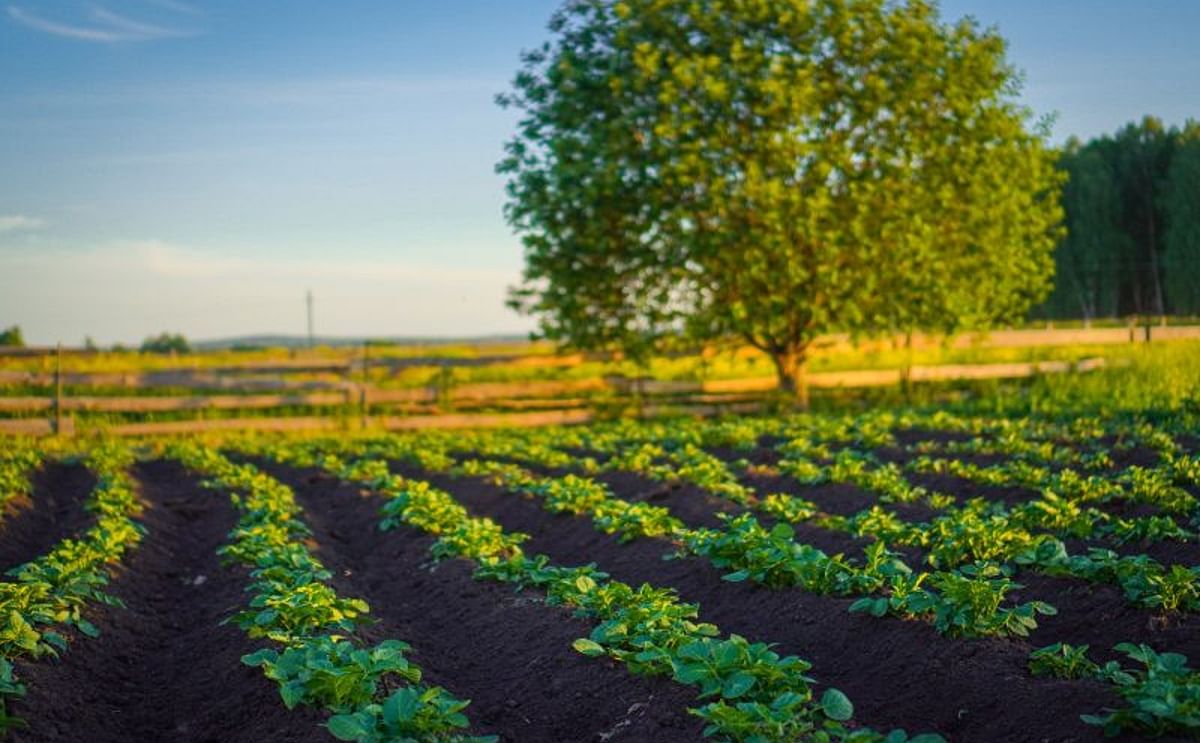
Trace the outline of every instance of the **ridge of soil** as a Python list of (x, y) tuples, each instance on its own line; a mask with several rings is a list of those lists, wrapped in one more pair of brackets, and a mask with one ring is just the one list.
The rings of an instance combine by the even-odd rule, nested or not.
[(696, 704), (694, 691), (665, 679), (633, 676), (614, 661), (584, 657), (571, 647), (575, 639), (588, 636), (593, 626), (562, 608), (546, 606), (534, 592), (516, 593), (509, 586), (473, 579), (473, 564), (457, 559), (432, 564), (429, 550), (434, 538), (404, 525), (386, 533), (379, 530), (381, 497), (363, 495), (359, 488), (317, 473), (254, 460), (256, 465), (292, 487), (317, 542), (316, 554), (335, 575), (333, 583), (341, 593), (366, 599), (378, 624), (370, 629), (371, 636), (398, 638), (412, 645), (411, 659), (424, 670), (424, 681), (443, 686), (460, 698), (472, 700), (466, 712), (478, 734), (498, 734), (503, 741), (562, 743), (568, 741), (659, 742), (700, 741), (703, 722), (685, 709)]
[[(1060, 641), (1090, 645), (1093, 657), (1105, 660), (1123, 658), (1112, 650), (1120, 642), (1144, 642), (1159, 651), (1181, 652), (1192, 659), (1200, 659), (1200, 617), (1194, 614), (1156, 615), (1153, 611), (1130, 604), (1119, 587), (1111, 584), (1091, 583), (1079, 578), (1049, 576), (1030, 570), (1021, 570), (1015, 579), (1025, 587), (1009, 594), (1009, 603), (1031, 600), (1045, 600), (1060, 610), (1056, 616), (1040, 616), (1030, 639), (1035, 648)], [(798, 542), (815, 546), (830, 554), (840, 552), (857, 557), (870, 541), (808, 524), (797, 524), (793, 526)], [(1152, 544), (1115, 546), (1105, 540), (1095, 540), (1090, 544), (1114, 549), (1122, 554), (1147, 554), (1166, 564), (1196, 564), (1197, 543), (1165, 541)], [(697, 497), (687, 507), (694, 511), (710, 507), (713, 501), (725, 503), (701, 488), (695, 488)], [(913, 568), (924, 566), (922, 550), (900, 548), (900, 553)], [(635, 480), (614, 478), (612, 491), (623, 497), (622, 487), (627, 487)], [(1087, 546), (1077, 541), (1067, 541), (1072, 553), (1083, 552)], [(821, 488), (844, 488), (853, 486), (826, 485)], [(770, 522), (759, 515), (761, 522)]]
[(146, 508), (142, 520), (148, 531), (143, 541), (129, 556), (109, 588), (127, 607), (97, 606), (86, 611), (102, 633), (98, 638), (79, 638), (61, 658), (19, 663), (18, 673), (29, 689), (26, 697), (13, 701), (13, 712), (27, 721), (28, 727), (13, 733), (12, 743), (158, 743), (259, 743), (263, 741), (315, 742), (331, 740), (319, 712), (302, 708), (290, 711), (282, 705), (276, 686), (257, 669), (242, 665), (240, 657), (261, 647), (233, 625), (220, 623), (245, 605), (245, 570), (221, 568), (216, 552), (237, 518), (226, 494), (202, 489), (178, 464), (154, 461), (134, 468)]
[(662, 561), (672, 546), (663, 540), (639, 539), (622, 545), (615, 537), (596, 532), (587, 519), (551, 514), (530, 498), (512, 495), (475, 478), (452, 478), (393, 464), (394, 469), (426, 480), (451, 493), (474, 514), (493, 518), (507, 530), (529, 533), (528, 554), (543, 553), (564, 565), (592, 562), (615, 578), (636, 585), (644, 582), (677, 588), (683, 600), (699, 604), (702, 619), (753, 640), (775, 642), (780, 653), (797, 655), (813, 663), (811, 674), (821, 682), (845, 691), (856, 705), (856, 719), (881, 731), (900, 726), (911, 733), (936, 730), (955, 742), (1030, 741), (1107, 741), (1100, 729), (1083, 723), (1078, 716), (1121, 704), (1109, 687), (1097, 682), (1033, 678), (1026, 667), (1030, 650), (1051, 641), (1075, 639), (1064, 624), (1057, 625), (1055, 638), (1037, 642), (1009, 639), (951, 639), (940, 635), (928, 624), (847, 613), (851, 599), (819, 596), (796, 590), (772, 590), (751, 584), (722, 581), (721, 573), (700, 559)]
[(70, 464), (49, 460), (34, 473), (32, 497), (27, 502), (19, 503), (0, 523), (0, 575), (48, 552), (62, 539), (82, 532), (96, 520), (84, 507), (85, 502), (96, 483), (95, 477), (82, 464)]

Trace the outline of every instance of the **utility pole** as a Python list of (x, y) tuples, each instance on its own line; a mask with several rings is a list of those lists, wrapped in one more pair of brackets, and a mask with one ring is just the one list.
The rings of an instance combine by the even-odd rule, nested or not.
[(310, 288), (306, 294), (307, 320), (307, 332), (308, 346), (311, 350), (315, 346), (314, 333), (314, 313), (313, 294)]

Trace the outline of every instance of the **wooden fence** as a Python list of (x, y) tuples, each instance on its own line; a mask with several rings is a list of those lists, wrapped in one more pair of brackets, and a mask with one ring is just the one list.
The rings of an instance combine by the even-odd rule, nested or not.
[[(56, 397), (0, 397), (0, 411), (15, 413), (48, 413), (51, 417), (0, 421), (0, 433), (34, 435), (71, 434), (77, 428), (71, 412), (135, 413), (163, 413), (209, 410), (266, 410), (290, 407), (325, 409), (332, 414), (279, 417), (237, 417), (218, 419), (147, 422), (95, 422), (92, 427), (120, 435), (149, 435), (234, 430), (305, 431), (360, 427), (373, 427), (396, 430), (431, 427), (447, 428), (582, 423), (617, 410), (631, 410), (646, 417), (669, 413), (708, 415), (758, 410), (777, 383), (774, 377), (703, 381), (671, 381), (612, 377), (566, 381), (471, 384), (446, 389), (430, 388), (387, 390), (359, 385), (331, 393), (298, 394), (137, 397), (64, 397), (59, 386)], [(1059, 361), (971, 365), (914, 366), (908, 374), (911, 381), (1019, 378), (1040, 374), (1089, 371), (1104, 366), (1104, 358), (1071, 362)], [(808, 378), (812, 388), (859, 388), (895, 385), (902, 381), (901, 369), (813, 373)], [(501, 409), (484, 412), (469, 412), (481, 408)]]

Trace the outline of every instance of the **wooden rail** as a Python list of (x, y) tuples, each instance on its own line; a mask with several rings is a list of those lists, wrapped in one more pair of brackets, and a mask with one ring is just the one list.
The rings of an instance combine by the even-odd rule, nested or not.
[[(336, 391), (346, 387), (347, 380), (366, 365), (371, 368), (384, 368), (394, 372), (413, 367), (461, 368), (495, 366), (572, 368), (588, 362), (613, 361), (615, 354), (497, 354), (465, 357), (431, 354), (420, 356), (355, 358), (349, 349), (341, 358), (298, 358), (229, 363), (207, 367), (188, 363), (186, 355), (168, 368), (153, 370), (138, 369), (97, 372), (63, 372), (61, 382), (72, 386), (153, 387), (264, 392), (273, 391)], [(1133, 325), (1124, 327), (1064, 329), (1023, 329), (961, 334), (949, 341), (952, 348), (1006, 348), (1078, 345), (1113, 345), (1134, 342), (1200, 339), (1200, 326)], [(41, 370), (0, 369), (0, 384), (50, 385), (54, 383), (54, 373), (48, 367), (55, 353), (55, 349), (0, 349), (1, 354), (43, 359)], [(850, 336), (834, 334), (819, 338), (813, 345), (818, 352), (852, 347)], [(861, 342), (859, 348), (896, 348), (904, 339), (884, 338)], [(914, 348), (925, 348), (943, 344), (941, 337), (917, 335), (913, 339)], [(326, 379), (297, 379), (284, 376), (299, 374), (326, 375)], [(743, 349), (748, 354), (759, 354), (752, 349)], [(63, 349), (72, 357), (82, 355)]]
[[(253, 410), (286, 407), (339, 407), (365, 403), (370, 406), (447, 403), (467, 406), (494, 405), (535, 407), (579, 405), (588, 401), (578, 395), (607, 393), (620, 398), (639, 394), (647, 397), (703, 396), (706, 403), (722, 396), (770, 392), (777, 384), (775, 377), (703, 381), (642, 380), (613, 377), (565, 381), (472, 384), (453, 387), (441, 392), (434, 388), (388, 390), (348, 387), (336, 393), (262, 395), (63, 397), (60, 409), (70, 412), (144, 413), (215, 409), (228, 410)], [(1090, 359), (1078, 362), (1057, 361), (971, 365), (912, 366), (910, 377), (914, 382), (965, 379), (1018, 378), (1047, 373), (1062, 373), (1075, 368), (1092, 369), (1102, 364), (1104, 359)], [(815, 373), (808, 376), (812, 388), (853, 388), (894, 385), (901, 381), (901, 370), (884, 369)], [(25, 413), (52, 411), (55, 403), (51, 397), (0, 397), (0, 412)]]
[[(466, 385), (442, 391), (425, 388), (410, 390), (347, 389), (337, 393), (271, 395), (168, 397), (92, 397), (60, 398), (58, 412), (88, 411), (122, 413), (154, 413), (219, 409), (270, 409), (283, 407), (340, 408), (355, 415), (330, 416), (250, 417), (198, 420), (90, 424), (94, 428), (119, 435), (148, 435), (237, 430), (288, 431), (334, 430), (353, 425), (399, 430), (428, 427), (448, 428), (579, 423), (593, 420), (599, 409), (609, 406), (608, 414), (635, 410), (641, 415), (653, 416), (672, 412), (697, 415), (752, 411), (761, 408), (765, 395), (776, 387), (775, 377), (709, 381), (633, 380), (618, 378), (549, 382)], [(1073, 362), (1058, 361), (973, 365), (915, 366), (909, 372), (910, 381), (934, 381), (1018, 378), (1040, 374), (1090, 371), (1105, 366), (1105, 359), (1096, 358)], [(858, 388), (899, 384), (901, 370), (887, 369), (810, 374), (810, 385), (820, 388)], [(53, 419), (0, 420), (0, 433), (44, 435), (56, 432)], [(46, 397), (0, 398), (0, 411), (46, 413), (55, 411), (55, 401)], [(74, 430), (74, 419), (62, 417), (59, 432), (70, 435)], [(504, 412), (465, 412), (478, 407), (504, 408)], [(447, 413), (437, 408), (445, 402), (464, 411)], [(408, 415), (394, 415), (402, 407)]]

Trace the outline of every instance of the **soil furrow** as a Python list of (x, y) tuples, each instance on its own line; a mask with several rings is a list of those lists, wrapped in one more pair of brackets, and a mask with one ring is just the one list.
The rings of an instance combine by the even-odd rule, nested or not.
[(240, 657), (258, 648), (237, 627), (220, 623), (245, 605), (245, 571), (221, 568), (216, 552), (236, 520), (227, 495), (199, 488), (195, 480), (174, 463), (154, 462), (135, 468), (146, 507), (143, 520), (148, 533), (109, 588), (127, 607), (97, 607), (88, 613), (102, 633), (97, 639), (78, 639), (60, 661), (46, 660), (21, 664), (19, 673), (30, 689), (27, 696), (14, 705), (16, 713), (28, 721), (29, 727), (13, 736), (14, 743), (131, 743), (212, 743), (278, 741), (328, 741), (333, 739), (319, 724), (325, 718), (311, 709), (285, 710), (274, 683), (240, 662)]
[(94, 516), (84, 509), (84, 504), (95, 483), (95, 477), (82, 465), (48, 461), (34, 474), (32, 498), (28, 502), (19, 504), (0, 523), (0, 575), (49, 551), (62, 539), (81, 532), (94, 522)]
[[(937, 730), (953, 741), (1066, 741), (1105, 740), (1100, 731), (1079, 721), (1079, 715), (1119, 703), (1111, 691), (1100, 683), (1031, 678), (1025, 666), (1033, 643), (1004, 639), (959, 640), (946, 638), (924, 623), (875, 618), (846, 612), (852, 600), (812, 595), (799, 590), (770, 590), (752, 584), (723, 582), (720, 573), (702, 560), (662, 560), (672, 548), (664, 541), (641, 539), (625, 544), (595, 531), (586, 519), (550, 514), (532, 499), (511, 495), (476, 479), (424, 474), (426, 479), (452, 493), (474, 513), (494, 518), (507, 529), (532, 535), (526, 551), (545, 553), (559, 563), (594, 562), (613, 577), (634, 584), (645, 582), (677, 588), (684, 600), (700, 604), (702, 619), (756, 640), (776, 642), (782, 653), (798, 655), (815, 664), (811, 675), (846, 692), (855, 703), (858, 719), (879, 729), (903, 727), (911, 731)], [(409, 468), (405, 474), (423, 476)]]
[(425, 671), (425, 680), (472, 701), (466, 712), (480, 733), (499, 734), (504, 741), (563, 743), (567, 741), (698, 741), (703, 723), (685, 710), (696, 702), (692, 690), (665, 679), (632, 676), (616, 662), (587, 658), (572, 649), (573, 640), (587, 636), (593, 626), (560, 608), (548, 607), (532, 594), (520, 594), (503, 585), (473, 579), (473, 567), (463, 559), (431, 564), (429, 549), (433, 539), (405, 526), (384, 534), (379, 528), (380, 497), (362, 495), (358, 488), (311, 472), (255, 462), (294, 488), (318, 544), (317, 555), (334, 573), (338, 592), (366, 599), (378, 624), (370, 629), (372, 637), (395, 637), (413, 645), (412, 659)]

